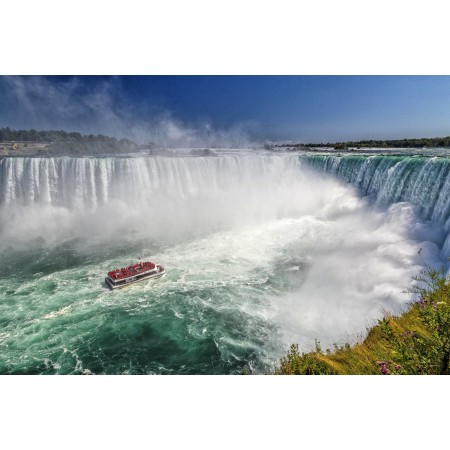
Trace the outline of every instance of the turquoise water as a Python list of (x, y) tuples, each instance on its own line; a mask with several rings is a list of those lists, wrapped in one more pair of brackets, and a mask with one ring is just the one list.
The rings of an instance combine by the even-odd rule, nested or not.
[[(431, 229), (409, 204), (395, 202), (380, 211), (351, 187), (308, 169), (299, 156), (224, 152), (214, 157), (42, 158), (6, 158), (0, 161), (0, 248), (0, 374), (219, 374), (270, 373), (293, 341), (308, 351), (317, 337), (325, 346), (365, 330), (366, 325), (380, 316), (382, 307), (398, 312), (409, 300), (402, 292), (418, 268), (417, 249), (423, 247), (430, 260), (438, 258), (445, 231)], [(168, 270), (165, 277), (112, 292), (103, 282), (106, 271), (135, 262), (137, 257), (162, 263)], [(436, 238), (427, 240), (432, 230)]]
[[(269, 298), (295, 286), (296, 279), (291, 277), (288, 262), (274, 274), (267, 259), (255, 265), (241, 255), (231, 255), (226, 251), (237, 244), (233, 236), (222, 234), (176, 246), (156, 247), (147, 240), (109, 249), (103, 245), (79, 251), (77, 240), (63, 245), (20, 252), (7, 251), (2, 261), (0, 276), (1, 344), (0, 372), (18, 374), (90, 373), (115, 374), (171, 373), (188, 374), (240, 373), (244, 370), (260, 372), (269, 371), (274, 363), (272, 354), (277, 354), (277, 325), (270, 321)], [(154, 255), (154, 260), (163, 260), (168, 269), (166, 277), (112, 292), (104, 287), (103, 278), (108, 269), (132, 260), (140, 252)], [(214, 249), (214, 257), (200, 254)], [(216, 239), (215, 247), (207, 241)]]

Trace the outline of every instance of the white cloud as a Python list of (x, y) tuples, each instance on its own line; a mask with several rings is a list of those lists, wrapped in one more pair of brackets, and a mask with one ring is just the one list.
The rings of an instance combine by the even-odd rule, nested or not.
[(156, 103), (152, 103), (152, 99), (146, 99), (145, 114), (138, 111), (134, 104), (127, 100), (120, 77), (100, 78), (93, 83), (87, 83), (78, 77), (59, 79), (37, 76), (18, 77), (14, 76), (0, 77), (0, 93), (3, 105), (0, 109), (5, 120), (0, 125), (14, 128), (61, 129), (89, 134), (105, 134), (120, 138), (127, 137), (139, 143), (153, 142), (163, 146), (182, 147), (205, 146), (223, 146), (244, 147), (253, 144), (251, 134), (255, 134), (255, 124), (250, 123), (234, 125), (226, 129), (219, 129), (210, 122), (204, 122), (194, 125), (187, 124), (176, 118), (172, 112), (160, 109)]

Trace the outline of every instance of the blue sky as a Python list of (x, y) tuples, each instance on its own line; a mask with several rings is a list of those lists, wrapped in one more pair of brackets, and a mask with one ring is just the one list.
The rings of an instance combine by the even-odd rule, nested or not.
[(0, 127), (47, 129), (64, 129), (96, 134), (100, 133), (132, 138), (137, 141), (153, 140), (166, 144), (182, 145), (209, 144), (213, 141), (225, 143), (228, 138), (232, 144), (266, 140), (308, 142), (328, 142), (346, 140), (444, 136), (450, 135), (450, 76), (122, 76), (46, 77), (28, 76), (24, 77), (0, 77)]

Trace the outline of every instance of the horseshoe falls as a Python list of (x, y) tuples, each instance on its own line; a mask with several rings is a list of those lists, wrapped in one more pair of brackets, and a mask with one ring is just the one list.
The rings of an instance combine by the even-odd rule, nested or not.
[[(3, 158), (0, 164), (0, 374), (213, 374), (270, 373), (292, 343), (299, 343), (300, 349), (309, 351), (317, 338), (324, 347), (360, 336), (386, 309), (398, 314), (411, 299), (404, 292), (422, 264), (445, 264), (450, 252), (450, 159), (411, 156), (393, 156), (277, 154), (259, 151), (215, 150), (215, 156), (195, 156), (181, 152), (174, 156)], [(167, 271), (165, 277), (111, 292), (104, 285), (106, 271), (133, 263), (139, 257), (164, 264)]]

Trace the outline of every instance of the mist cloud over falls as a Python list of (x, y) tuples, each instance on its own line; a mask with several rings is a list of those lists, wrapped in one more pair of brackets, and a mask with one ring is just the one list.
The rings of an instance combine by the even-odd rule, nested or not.
[(149, 98), (138, 104), (128, 98), (120, 79), (116, 77), (100, 78), (88, 84), (81, 77), (72, 77), (53, 79), (48, 77), (32, 76), (17, 77), (13, 76), (0, 77), (0, 117), (4, 118), (0, 127), (8, 126), (13, 129), (62, 130), (80, 132), (84, 134), (102, 134), (119, 138), (128, 138), (139, 144), (155, 143), (156, 145), (168, 147), (194, 147), (209, 146), (242, 148), (251, 146), (258, 141), (258, 129), (255, 123), (240, 123), (224, 127), (215, 125), (208, 119), (197, 120), (188, 122), (179, 118), (158, 99)]
[(289, 156), (230, 152), (212, 157), (181, 156), (177, 157), (81, 158), (64, 157), (44, 158), (5, 158), (0, 163), (0, 184), (1, 236), (3, 241), (22, 242), (38, 237), (50, 242), (69, 237), (87, 236), (103, 238), (124, 229), (135, 230), (139, 235), (170, 239), (211, 232), (237, 226), (256, 225), (282, 219), (310, 216), (334, 220), (346, 216), (348, 212), (363, 208), (363, 204), (351, 187), (344, 186), (329, 176), (317, 174), (295, 156)]
[[(246, 154), (231, 154), (217, 157), (165, 157), (113, 158), (5, 158), (0, 165), (2, 185), (0, 200), (2, 211), (1, 230), (4, 240), (25, 242), (31, 238), (41, 237), (46, 241), (79, 236), (98, 236), (102, 238), (124, 230), (161, 239), (173, 239), (235, 226), (252, 224), (315, 212), (318, 207), (330, 208), (334, 198), (344, 195), (341, 187), (323, 192), (309, 173), (300, 171), (297, 157), (275, 157)], [(25, 216), (33, 219), (24, 221)]]

